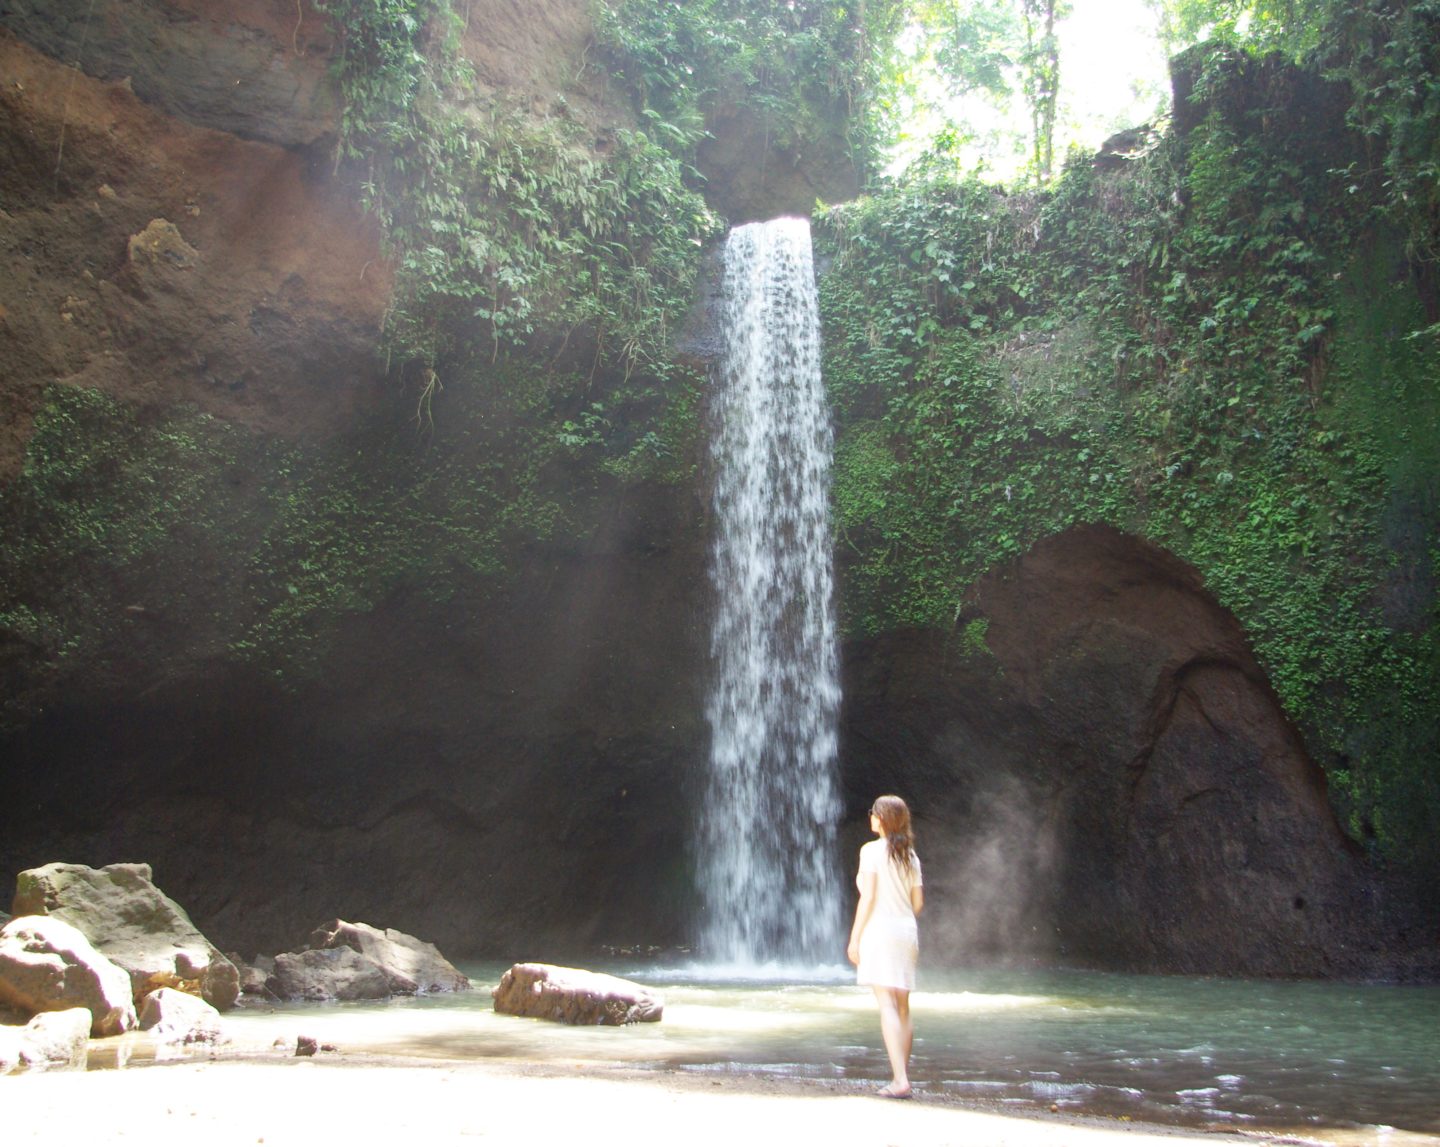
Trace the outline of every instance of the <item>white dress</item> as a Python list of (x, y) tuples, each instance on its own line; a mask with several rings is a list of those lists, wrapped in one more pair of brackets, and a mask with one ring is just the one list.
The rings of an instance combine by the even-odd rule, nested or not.
[(877, 839), (861, 847), (857, 888), (864, 873), (873, 872), (876, 876), (875, 905), (859, 939), (858, 984), (914, 990), (918, 951), (918, 930), (910, 896), (910, 888), (923, 885), (919, 858), (911, 851), (911, 868), (908, 874), (889, 857), (885, 839)]

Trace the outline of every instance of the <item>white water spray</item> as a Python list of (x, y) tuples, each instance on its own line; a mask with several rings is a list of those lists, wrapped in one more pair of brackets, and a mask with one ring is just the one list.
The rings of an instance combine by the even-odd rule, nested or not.
[(706, 709), (712, 735), (709, 778), (700, 820), (699, 878), (706, 905), (701, 950), (708, 960), (732, 966), (831, 964), (840, 958), (838, 877), (834, 857), (834, 828), (840, 809), (835, 772), (837, 714), (840, 696), (833, 602), (828, 504), (832, 435), (821, 382), (818, 311), (808, 221), (781, 219), (736, 228), (726, 242), (724, 268), (723, 355), (713, 376), (712, 447), (715, 513), (711, 576), (717, 599), (712, 640), (715, 675)]

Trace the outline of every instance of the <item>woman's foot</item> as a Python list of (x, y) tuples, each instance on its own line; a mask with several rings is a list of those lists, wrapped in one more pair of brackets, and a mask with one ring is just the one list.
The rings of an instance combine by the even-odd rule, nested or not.
[(911, 1099), (913, 1094), (911, 1088), (907, 1085), (902, 1087), (893, 1083), (877, 1091), (878, 1097), (901, 1100)]

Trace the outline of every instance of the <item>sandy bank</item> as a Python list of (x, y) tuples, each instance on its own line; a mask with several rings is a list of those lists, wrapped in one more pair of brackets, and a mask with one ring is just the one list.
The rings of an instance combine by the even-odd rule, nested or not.
[(481, 1142), (498, 1144), (669, 1145), (724, 1143), (742, 1147), (821, 1144), (926, 1147), (1134, 1147), (1298, 1142), (1281, 1136), (1197, 1132), (1061, 1116), (1019, 1117), (980, 1111), (936, 1099), (896, 1102), (872, 1097), (851, 1084), (728, 1076), (718, 1078), (570, 1065), (559, 1068), (510, 1063), (417, 1063), (335, 1056), (313, 1060), (219, 1061), (0, 1079), (5, 1143), (177, 1143), (282, 1145)]

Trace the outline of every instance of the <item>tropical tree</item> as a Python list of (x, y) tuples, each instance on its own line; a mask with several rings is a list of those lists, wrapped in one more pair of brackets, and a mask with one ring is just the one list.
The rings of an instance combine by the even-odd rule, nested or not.
[(1056, 29), (1056, 21), (1068, 14), (1070, 6), (1065, 0), (1019, 0), (1024, 34), (1024, 49), (1022, 57), (1023, 88), (1031, 123), (1032, 167), (1035, 179), (1042, 184), (1050, 181), (1053, 171), (1056, 114), (1060, 88), (1060, 55)]

